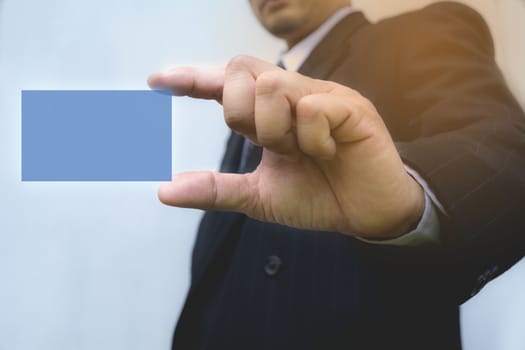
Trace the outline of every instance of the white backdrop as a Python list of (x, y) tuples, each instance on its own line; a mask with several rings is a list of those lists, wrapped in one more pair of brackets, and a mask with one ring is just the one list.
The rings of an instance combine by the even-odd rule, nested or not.
[[(189, 283), (189, 259), (200, 211), (166, 208), (157, 202), (155, 183), (20, 183), (20, 89), (143, 89), (148, 74), (171, 64), (222, 64), (238, 53), (245, 52), (274, 62), (283, 46), (261, 30), (250, 13), (246, 0), (194, 0), (190, 2), (171, 0), (4, 0), (0, 12), (0, 350), (50, 349), (168, 349), (172, 332)], [(520, 328), (525, 322), (525, 267), (523, 262), (506, 275), (494, 282), (464, 307), (463, 321), (466, 349), (524, 350), (525, 334)], [(174, 171), (217, 167), (227, 132), (221, 118), (221, 110), (212, 102), (198, 102), (180, 98), (174, 100), (173, 117), (174, 153)], [(387, 7), (377, 8), (378, 1), (361, 1), (376, 19), (391, 10)], [(517, 61), (512, 46), (504, 55), (508, 62)]]

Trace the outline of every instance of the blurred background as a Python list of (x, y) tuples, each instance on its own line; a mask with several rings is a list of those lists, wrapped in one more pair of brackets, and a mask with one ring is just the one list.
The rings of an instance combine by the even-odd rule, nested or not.
[[(20, 90), (25, 89), (147, 89), (146, 79), (149, 74), (174, 64), (221, 65), (240, 52), (275, 62), (284, 46), (263, 32), (250, 12), (247, 0), (194, 0), (187, 2), (172, 0), (0, 0), (0, 350), (50, 349), (137, 349), (160, 350), (169, 348), (172, 333), (189, 285), (189, 262), (200, 211), (164, 207), (156, 199), (157, 183), (21, 183), (20, 178)], [(523, 260), (462, 307), (462, 332), (465, 350), (525, 350), (525, 264)], [(223, 123), (221, 110), (215, 103), (176, 98), (173, 102), (173, 171), (217, 168), (228, 131)], [(521, 63), (525, 54), (525, 0), (470, 0), (465, 2), (482, 12), (491, 27), (496, 42), (497, 58), (511, 87), (525, 106), (525, 68)], [(426, 0), (356, 0), (355, 5), (365, 10), (372, 20), (430, 3)]]

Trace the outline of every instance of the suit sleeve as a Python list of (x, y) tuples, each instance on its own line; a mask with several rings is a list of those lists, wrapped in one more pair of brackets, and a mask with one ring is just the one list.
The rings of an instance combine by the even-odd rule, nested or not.
[(415, 16), (411, 25), (400, 30), (399, 77), (402, 87), (398, 93), (409, 136), (396, 144), (403, 160), (425, 178), (448, 213), (440, 218), (442, 239), (450, 251), (449, 257), (457, 267), (455, 271), (466, 292), (463, 299), (475, 294), (485, 283), (507, 269), (524, 255), (525, 245), (525, 118), (522, 110), (509, 90), (495, 62), (493, 44), (487, 25), (474, 10), (459, 4), (444, 3), (430, 6)]

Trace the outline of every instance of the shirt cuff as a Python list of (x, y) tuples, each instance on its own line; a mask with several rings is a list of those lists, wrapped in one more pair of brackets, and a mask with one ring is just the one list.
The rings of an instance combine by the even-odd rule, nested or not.
[(439, 219), (437, 211), (438, 210), (446, 216), (446, 213), (443, 207), (429, 187), (425, 180), (414, 170), (405, 165), (406, 170), (422, 187), (425, 193), (425, 204), (423, 214), (416, 228), (408, 233), (392, 239), (376, 240), (359, 237), (355, 237), (362, 241), (372, 244), (389, 245), (408, 246), (441, 245)]
[(392, 239), (378, 240), (368, 239), (360, 237), (355, 237), (358, 239), (367, 243), (373, 244), (386, 245), (409, 246), (440, 245), (439, 226), (439, 220), (436, 209), (434, 205), (427, 194), (425, 194), (425, 205), (423, 214), (416, 228), (408, 233)]

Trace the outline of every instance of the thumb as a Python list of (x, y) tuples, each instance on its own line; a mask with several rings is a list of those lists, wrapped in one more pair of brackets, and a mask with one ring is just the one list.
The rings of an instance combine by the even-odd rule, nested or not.
[(161, 202), (171, 206), (209, 210), (234, 211), (244, 212), (253, 197), (252, 195), (253, 189), (250, 185), (250, 174), (234, 174), (205, 171), (193, 172), (182, 173), (174, 176), (172, 182), (162, 184), (159, 189), (158, 195)]

